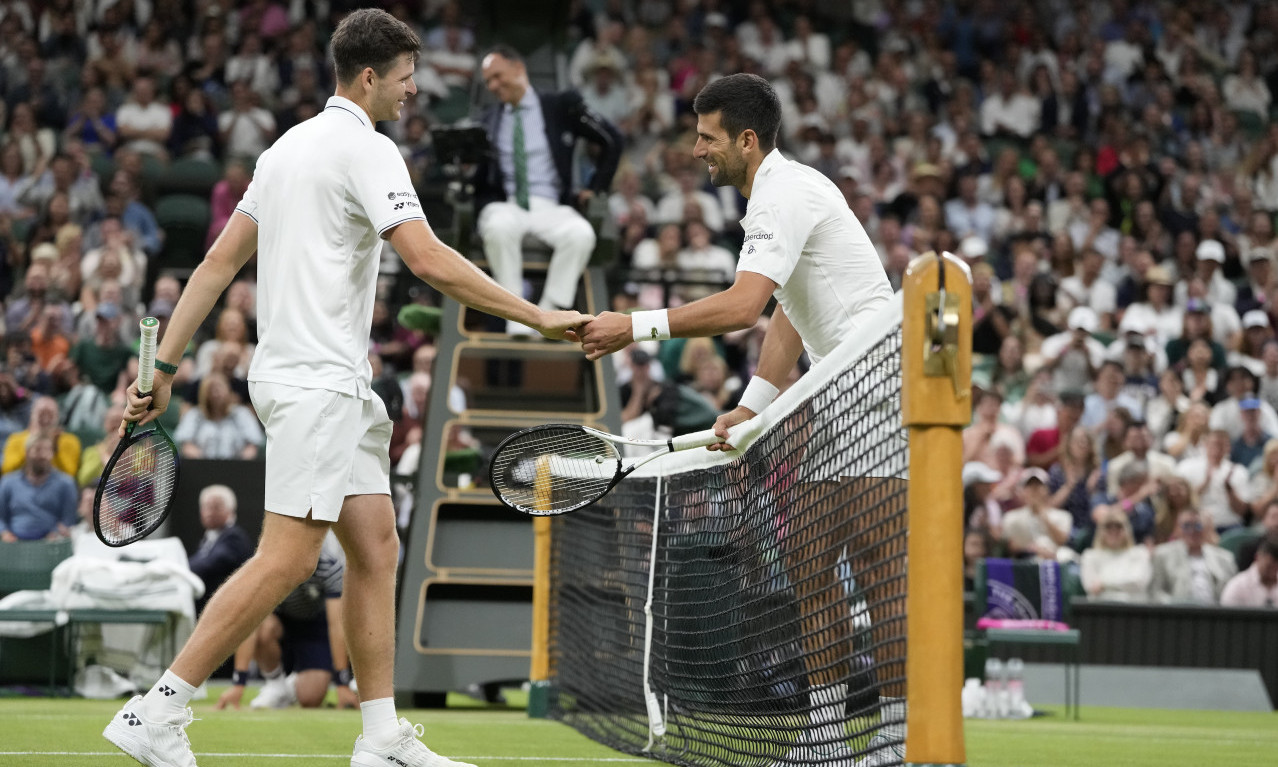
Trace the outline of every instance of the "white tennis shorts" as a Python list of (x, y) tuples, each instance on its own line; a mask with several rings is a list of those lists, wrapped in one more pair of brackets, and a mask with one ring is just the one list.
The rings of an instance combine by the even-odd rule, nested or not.
[(376, 394), (367, 400), (323, 389), (309, 389), (267, 382), (250, 382), (250, 397), (266, 432), (266, 472), (264, 507), (266, 511), (303, 519), (309, 514), (316, 520), (337, 521), (346, 496), (372, 494), (390, 494), (390, 472), (389, 447), (393, 428), (384, 404)]

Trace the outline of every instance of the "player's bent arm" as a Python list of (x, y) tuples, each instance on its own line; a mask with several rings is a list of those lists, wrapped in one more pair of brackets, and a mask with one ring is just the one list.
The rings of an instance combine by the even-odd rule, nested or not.
[(757, 322), (777, 286), (773, 280), (755, 272), (739, 271), (732, 285), (725, 290), (669, 311), (670, 332), (672, 337), (683, 338), (714, 336), (751, 327)]
[(759, 362), (755, 375), (778, 387), (788, 378), (804, 349), (801, 337), (786, 315), (782, 307), (778, 305), (774, 311), (761, 348)]
[(405, 263), (416, 276), (450, 297), (469, 307), (540, 329), (547, 329), (548, 313), (505, 289), (459, 253), (440, 240), (425, 221), (413, 220), (397, 226), (389, 233), (389, 239)]
[(348, 653), (344, 635), (342, 619), (342, 602), (340, 598), (330, 598), (326, 600), (325, 607), (333, 670), (338, 671), (349, 668)]
[(719, 416), (714, 425), (715, 433), (725, 441), (717, 445), (707, 446), (711, 450), (729, 450), (735, 448), (727, 441), (729, 429), (753, 417), (763, 410), (776, 395), (779, 383), (785, 381), (803, 351), (802, 339), (785, 314), (783, 308), (777, 305), (765, 336), (760, 355), (759, 365), (736, 408)]
[[(754, 272), (740, 271), (731, 287), (723, 291), (678, 308), (655, 313), (664, 314), (668, 327), (663, 331), (654, 331), (653, 338), (665, 338), (659, 332), (668, 332), (668, 336), (681, 338), (713, 336), (750, 327), (756, 323), (777, 285), (770, 279)], [(595, 360), (625, 348), (644, 330), (635, 328), (641, 313), (627, 315), (604, 311), (585, 330), (582, 340), (587, 359)]]

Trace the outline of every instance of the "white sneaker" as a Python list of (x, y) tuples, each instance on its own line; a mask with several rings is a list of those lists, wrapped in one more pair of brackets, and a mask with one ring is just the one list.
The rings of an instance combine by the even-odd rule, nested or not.
[(277, 709), (288, 708), (297, 702), (295, 686), (295, 675), (291, 674), (286, 677), (282, 677), (272, 680), (266, 680), (257, 696), (250, 703), (250, 708), (257, 709)]
[(904, 764), (904, 738), (902, 733), (880, 729), (872, 737), (868, 745), (870, 752), (866, 757), (856, 763), (856, 767), (885, 767)]
[(385, 767), (389, 765), (396, 767), (476, 767), (472, 764), (455, 761), (435, 753), (418, 739), (425, 733), (421, 724), (414, 725), (402, 717), (399, 721), (399, 734), (395, 741), (385, 748), (375, 748), (362, 735), (357, 737), (351, 762), (351, 767)]
[(142, 695), (136, 695), (115, 715), (103, 732), (103, 736), (126, 754), (148, 767), (198, 767), (184, 729), (194, 720), (192, 709), (187, 708), (173, 720), (165, 722), (153, 722), (143, 718), (141, 709)]
[(807, 742), (806, 733), (800, 735), (799, 740), (784, 757), (773, 763), (772, 767), (814, 767), (818, 765), (822, 767), (856, 767), (855, 753), (844, 743), (818, 744)]

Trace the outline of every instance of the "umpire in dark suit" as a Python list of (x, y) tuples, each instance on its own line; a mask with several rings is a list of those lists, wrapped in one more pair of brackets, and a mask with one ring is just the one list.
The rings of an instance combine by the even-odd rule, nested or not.
[(233, 490), (224, 485), (210, 485), (202, 490), (199, 497), (199, 509), (201, 522), (205, 532), (197, 549), (189, 558), (189, 566), (192, 572), (201, 578), (206, 586), (204, 594), (196, 604), (197, 613), (202, 612), (204, 606), (219, 586), (251, 556), (254, 550), (254, 544), (248, 533), (236, 524), (237, 500)]
[[(576, 285), (589, 260), (596, 241), (594, 230), (579, 211), (594, 194), (607, 194), (620, 159), (623, 140), (615, 127), (585, 106), (579, 92), (539, 94), (531, 87), (522, 57), (509, 46), (498, 46), (482, 59), (482, 72), (486, 87), (499, 100), (481, 118), (490, 142), (490, 153), (477, 177), (478, 229), (494, 279), (509, 290), (522, 296), (522, 240), (529, 234), (554, 249), (539, 306), (548, 309), (571, 308), (575, 301)], [(573, 152), (579, 138), (596, 148), (593, 176), (587, 189), (573, 190)], [(532, 330), (508, 322), (508, 332), (515, 335), (536, 335)]]

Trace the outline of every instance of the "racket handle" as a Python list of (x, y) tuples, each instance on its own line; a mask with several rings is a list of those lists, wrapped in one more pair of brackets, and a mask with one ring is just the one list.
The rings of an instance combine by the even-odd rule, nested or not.
[(159, 321), (153, 317), (143, 317), (140, 322), (139, 367), (138, 371), (139, 393), (144, 396), (150, 394), (153, 387), (153, 378), (154, 374)]
[(714, 429), (707, 429), (676, 437), (670, 440), (670, 446), (673, 451), (677, 451), (706, 446), (724, 441), (715, 434)]

